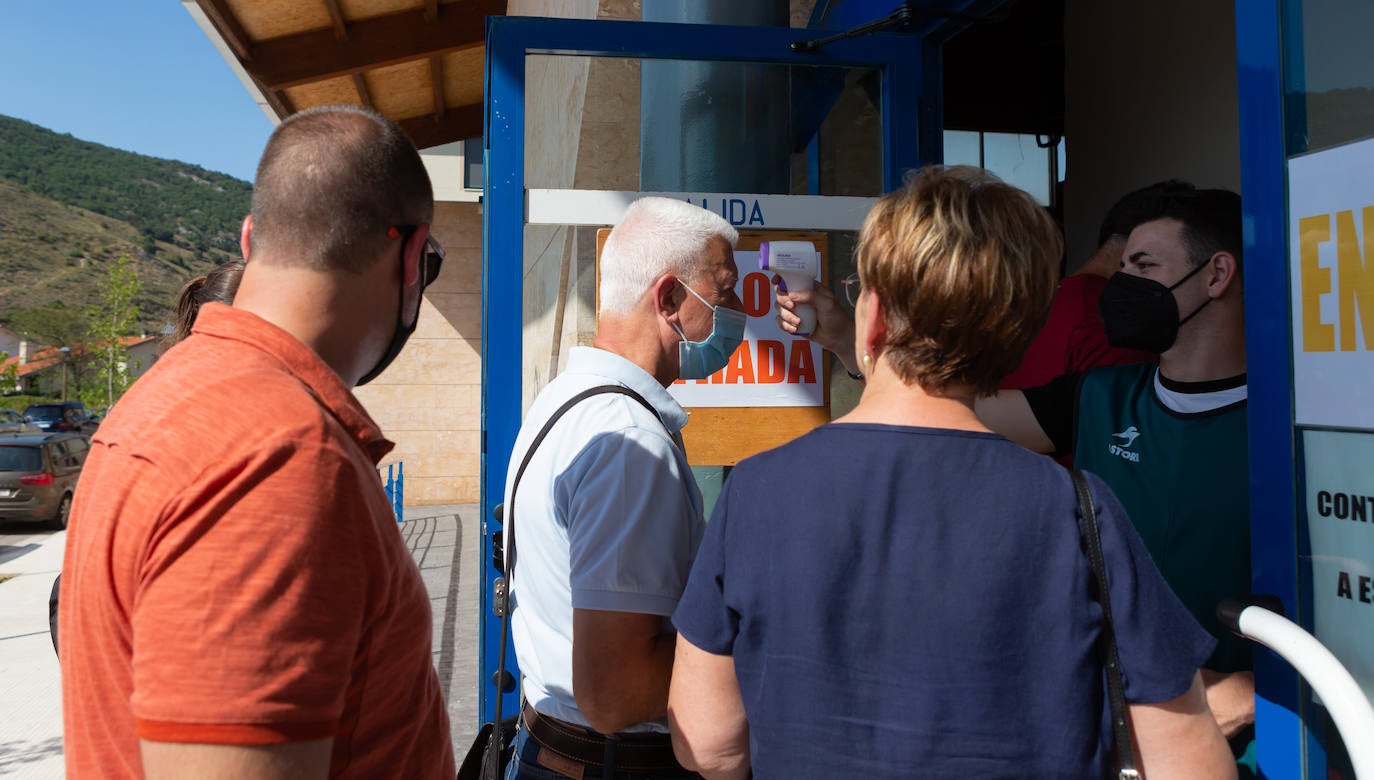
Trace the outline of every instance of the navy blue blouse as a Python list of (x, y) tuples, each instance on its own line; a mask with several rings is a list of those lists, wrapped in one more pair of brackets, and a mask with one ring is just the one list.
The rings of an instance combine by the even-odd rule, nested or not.
[[(1102, 777), (1109, 761), (1111, 735), (1103, 674), (1095, 646), (1102, 620), (1075, 519), (1076, 499), (1069, 476), (1058, 464), (993, 434), (866, 424), (831, 424), (739, 464), (726, 482), (673, 621), (683, 637), (706, 652), (732, 655), (748, 720), (754, 777), (1037, 777)], [(1129, 702), (1161, 702), (1182, 695), (1216, 643), (1170, 592), (1110, 489), (1090, 474)]]

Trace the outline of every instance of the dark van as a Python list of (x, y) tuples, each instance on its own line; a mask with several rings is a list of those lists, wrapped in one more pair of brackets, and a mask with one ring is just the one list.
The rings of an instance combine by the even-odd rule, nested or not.
[(40, 434), (0, 435), (0, 521), (21, 521), (47, 523), (58, 530), (66, 528), (76, 484), (90, 447), (89, 438), (78, 434), (64, 433)]

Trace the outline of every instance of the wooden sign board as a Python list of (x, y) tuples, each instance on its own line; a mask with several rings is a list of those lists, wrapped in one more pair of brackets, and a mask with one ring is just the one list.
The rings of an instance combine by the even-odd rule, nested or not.
[[(690, 422), (682, 431), (689, 463), (698, 466), (734, 465), (745, 458), (787, 442), (829, 421), (829, 355), (825, 353), (814, 367), (816, 380), (821, 384), (820, 405), (798, 406), (689, 406)], [(757, 252), (762, 241), (811, 241), (821, 254), (822, 284), (828, 257), (828, 241), (825, 233), (788, 231), (752, 231), (741, 233), (736, 252)], [(599, 261), (609, 229), (600, 229), (597, 235), (597, 287), (599, 296)], [(755, 263), (741, 263), (737, 261), (742, 286), (748, 274), (761, 274)], [(770, 307), (761, 316), (771, 318), (776, 312)]]

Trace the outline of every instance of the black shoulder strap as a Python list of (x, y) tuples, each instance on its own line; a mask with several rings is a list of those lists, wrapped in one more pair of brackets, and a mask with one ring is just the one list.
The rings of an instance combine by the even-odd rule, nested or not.
[(1124, 695), (1124, 688), (1113, 621), (1096, 511), (1086, 479), (1081, 471), (1071, 470), (1071, 476), (1079, 504), (1080, 532), (1085, 552), (1089, 560), (1096, 587), (1096, 596), (1103, 610), (1104, 624), (1100, 637), (1099, 650), (1105, 670), (1120, 780), (1139, 777), (1129, 725), (1129, 716)]
[(514, 527), (514, 507), (516, 494), (520, 481), (536, 450), (551, 431), (555, 424), (566, 412), (586, 399), (596, 395), (614, 393), (625, 395), (634, 399), (658, 419), (658, 413), (650, 403), (635, 391), (622, 385), (602, 385), (587, 389), (568, 400), (553, 413), (531, 443), (517, 471), (510, 495), (510, 500), (505, 512), (505, 533), (508, 538), (507, 551), (506, 577), (509, 582), (512, 578), (516, 559), (516, 547)]
[[(549, 418), (529, 446), (516, 473), (504, 515), (504, 531), (508, 540), (503, 593), (498, 599), (501, 607), (502, 628), (498, 654), (498, 669), (493, 679), (497, 688), (491, 745), (503, 746), (502, 702), (507, 676), (505, 668), (511, 610), (509, 600), (510, 586), (516, 561), (515, 515), (514, 506), (519, 483), (535, 452), (560, 418), (569, 410), (589, 397), (609, 393), (617, 393), (631, 397), (662, 422), (656, 410), (647, 400), (630, 388), (620, 385), (601, 385), (584, 390), (561, 405)], [(491, 767), (490, 772), (494, 778), (497, 770)]]

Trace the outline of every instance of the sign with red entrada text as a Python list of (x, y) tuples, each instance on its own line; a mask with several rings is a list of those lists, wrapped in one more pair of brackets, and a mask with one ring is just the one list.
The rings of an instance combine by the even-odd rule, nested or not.
[(727, 366), (709, 378), (700, 380), (680, 380), (669, 387), (671, 394), (685, 407), (789, 407), (822, 406), (825, 402), (822, 380), (822, 350), (808, 339), (786, 333), (777, 324), (773, 289), (770, 274), (759, 270), (759, 251), (735, 251), (735, 258), (740, 276), (735, 288), (748, 316), (743, 344), (736, 350)]

